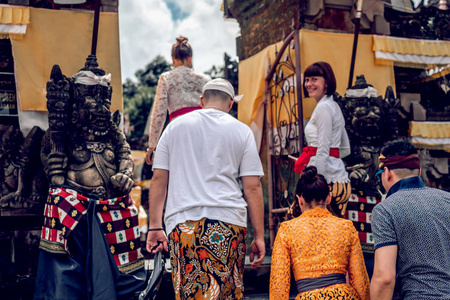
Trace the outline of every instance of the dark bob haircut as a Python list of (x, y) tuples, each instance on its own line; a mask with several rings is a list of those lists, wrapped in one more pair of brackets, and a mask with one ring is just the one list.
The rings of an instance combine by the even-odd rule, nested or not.
[[(304, 73), (304, 79), (307, 77), (318, 76), (322, 76), (325, 80), (326, 91), (326, 95), (330, 96), (334, 94), (336, 90), (336, 81), (334, 73), (330, 65), (326, 62), (317, 62), (307, 67)], [(305, 79), (303, 85), (303, 90), (305, 97), (310, 97), (305, 87)]]

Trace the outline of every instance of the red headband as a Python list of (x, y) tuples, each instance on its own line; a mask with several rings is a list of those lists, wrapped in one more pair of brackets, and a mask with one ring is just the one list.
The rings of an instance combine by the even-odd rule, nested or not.
[(417, 154), (413, 154), (408, 156), (397, 155), (390, 157), (386, 158), (381, 153), (379, 160), (380, 161), (379, 168), (380, 170), (386, 167), (389, 169), (398, 169), (402, 168), (413, 169), (420, 169), (420, 159), (418, 155)]

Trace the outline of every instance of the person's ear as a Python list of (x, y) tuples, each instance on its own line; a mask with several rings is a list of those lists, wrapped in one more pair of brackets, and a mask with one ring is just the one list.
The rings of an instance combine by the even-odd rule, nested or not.
[(203, 96), (200, 96), (200, 105), (203, 109), (204, 105), (205, 105)]
[(297, 199), (299, 203), (299, 206), (302, 206), (300, 207), (304, 206), (304, 198), (301, 196), (296, 195)]
[(325, 204), (328, 205), (331, 203), (332, 198), (332, 194), (330, 191), (325, 201)]
[(230, 104), (229, 107), (228, 111), (229, 109), (230, 111), (234, 103), (234, 99), (233, 99)]
[(391, 170), (386, 167), (384, 167), (384, 171), (386, 180), (388, 182), (390, 182), (395, 174), (391, 171), (393, 170)]

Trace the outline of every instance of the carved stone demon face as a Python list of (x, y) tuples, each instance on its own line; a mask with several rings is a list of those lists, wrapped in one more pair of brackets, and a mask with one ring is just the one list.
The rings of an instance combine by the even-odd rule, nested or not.
[(11, 125), (9, 127), (1, 125), (3, 126), (0, 129), (0, 158), (2, 158), (7, 155), (16, 151), (18, 151), (19, 146), (23, 143), (23, 135), (19, 129)]
[(111, 95), (112, 89), (110, 85), (106, 86), (100, 85), (89, 85), (75, 84), (74, 93), (75, 102), (72, 115), (72, 122), (85, 133), (99, 137), (106, 135), (109, 131), (112, 125), (110, 108), (111, 104)]
[(382, 112), (380, 105), (381, 103), (381, 98), (361, 98), (357, 99), (351, 99), (349, 104), (351, 107), (352, 115), (351, 124), (352, 128), (355, 133), (361, 140), (361, 142), (366, 142), (370, 143), (380, 139), (380, 123)]

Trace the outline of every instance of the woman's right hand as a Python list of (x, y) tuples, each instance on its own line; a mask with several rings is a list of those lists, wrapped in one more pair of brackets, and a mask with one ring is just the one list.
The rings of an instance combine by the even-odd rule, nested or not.
[(148, 148), (146, 154), (145, 160), (148, 165), (152, 165), (153, 163), (154, 150), (156, 149), (153, 148)]

